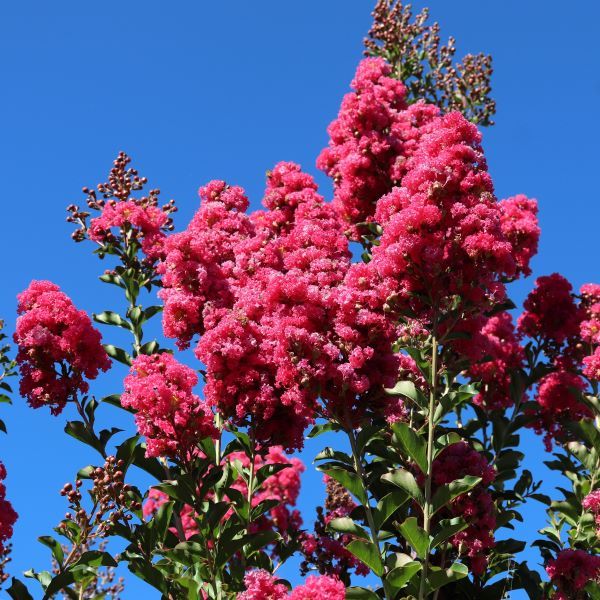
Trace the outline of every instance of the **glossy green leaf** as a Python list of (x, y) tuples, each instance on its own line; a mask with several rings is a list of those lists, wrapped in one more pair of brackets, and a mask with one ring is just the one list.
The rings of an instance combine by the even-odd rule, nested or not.
[(411, 497), (415, 500), (422, 506), (424, 502), (424, 499), (421, 491), (413, 474), (404, 469), (397, 469), (392, 472), (384, 475), (381, 479), (389, 482), (403, 490)]
[(429, 549), (429, 537), (423, 528), (419, 527), (416, 517), (408, 517), (399, 527), (400, 533), (409, 543), (415, 551), (419, 558), (423, 559), (427, 556)]
[(456, 562), (446, 569), (442, 569), (438, 567), (432, 566), (428, 574), (427, 579), (431, 591), (434, 591), (450, 583), (467, 577), (468, 573), (468, 567), (464, 564)]
[(421, 563), (414, 560), (403, 565), (396, 567), (389, 572), (386, 577), (386, 582), (387, 582), (396, 588), (400, 589), (406, 585), (421, 569)]
[(423, 393), (415, 387), (415, 384), (411, 381), (400, 381), (392, 388), (386, 388), (386, 393), (393, 395), (399, 395), (404, 396), (412, 400), (420, 407), (423, 408), (428, 405), (427, 399)]
[(378, 529), (382, 528), (387, 520), (403, 505), (407, 502), (408, 496), (404, 491), (398, 490), (394, 490), (386, 495), (378, 502), (377, 506), (374, 510), (374, 518), (376, 526)]
[(354, 586), (346, 589), (346, 600), (381, 600), (379, 596), (374, 592), (366, 588)]
[(11, 581), (11, 586), (6, 590), (9, 596), (14, 600), (33, 600), (33, 598), (30, 594), (25, 585), (17, 578), (13, 577)]
[(431, 550), (435, 549), (436, 547), (445, 542), (452, 536), (468, 527), (468, 523), (460, 518), (452, 518), (454, 519), (442, 520), (439, 524), (439, 531), (433, 538), (430, 545)]
[(50, 536), (40, 536), (38, 539), (39, 542), (51, 549), (53, 556), (60, 566), (64, 559), (64, 552), (60, 543), (54, 538)]
[(102, 344), (108, 356), (119, 362), (128, 366), (131, 366), (132, 362), (132, 358), (131, 355), (121, 348), (115, 346), (110, 344)]
[(367, 505), (367, 496), (362, 483), (357, 474), (343, 469), (335, 468), (330, 469), (325, 469), (322, 471), (340, 483), (364, 505)]
[(439, 487), (434, 494), (432, 500), (432, 515), (445, 506), (455, 498), (463, 494), (468, 492), (481, 482), (481, 478), (469, 475)]
[(105, 311), (98, 314), (92, 314), (94, 321), (104, 324), (120, 327), (131, 331), (132, 327), (131, 323), (115, 312), (109, 311)]
[(392, 425), (393, 437), (393, 442), (399, 445), (418, 466), (424, 474), (427, 472), (427, 446), (425, 440), (420, 436), (407, 423), (399, 422)]
[(347, 550), (364, 563), (379, 577), (383, 574), (383, 566), (378, 548), (373, 543), (362, 540), (354, 540), (346, 546)]
[(369, 535), (365, 529), (356, 523), (349, 517), (344, 517), (331, 520), (327, 525), (328, 529), (345, 534), (350, 534), (354, 536), (365, 540), (369, 540)]

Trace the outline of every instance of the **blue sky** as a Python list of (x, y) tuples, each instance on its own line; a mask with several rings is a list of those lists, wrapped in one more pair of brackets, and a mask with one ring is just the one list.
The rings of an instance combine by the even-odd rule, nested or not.
[[(210, 179), (221, 178), (245, 188), (256, 206), (263, 190), (265, 172), (280, 160), (294, 160), (316, 176), (328, 196), (330, 183), (314, 169), (315, 158), (327, 141), (326, 126), (334, 117), (362, 52), (362, 39), (370, 24), (371, 2), (339, 0), (294, 2), (160, 2), (156, 0), (97, 3), (24, 1), (0, 4), (1, 97), (0, 186), (3, 196), (3, 270), (0, 314), (13, 328), (16, 294), (34, 278), (47, 278), (59, 283), (80, 307), (95, 312), (118, 307), (121, 300), (95, 278), (104, 268), (84, 245), (76, 246), (69, 240), (70, 226), (64, 222), (66, 204), (83, 200), (80, 188), (103, 180), (118, 150), (126, 150), (150, 184), (178, 202), (176, 225), (183, 228), (198, 205), (196, 189)], [(494, 54), (494, 95), (498, 103), (497, 125), (484, 131), (484, 144), (499, 197), (521, 192), (539, 198), (542, 233), (540, 253), (533, 263), (536, 276), (559, 270), (577, 285), (598, 279), (597, 226), (600, 216), (596, 142), (600, 134), (600, 76), (597, 45), (600, 4), (585, 0), (568, 12), (564, 4), (539, 0), (494, 2), (433, 0), (428, 3), (444, 34), (457, 37), (459, 53), (483, 51)], [(10, 435), (0, 437), (0, 456), (8, 468), (8, 493), (21, 517), (15, 531), (13, 572), (47, 567), (47, 550), (35, 541), (37, 535), (48, 534), (64, 513), (65, 505), (57, 490), (94, 456), (62, 433), (66, 415), (54, 419), (45, 410), (32, 411), (17, 398), (14, 407), (1, 407)], [(320, 476), (307, 474), (301, 504), (308, 520), (321, 499)], [(530, 434), (524, 439), (524, 450), (536, 475), (544, 476), (542, 444)], [(524, 536), (531, 538), (544, 520), (539, 506), (527, 510)], [(100, 380), (97, 394), (120, 391), (119, 372)], [(157, 597), (131, 579), (123, 598)], [(520, 301), (532, 285), (531, 280), (513, 286), (513, 297)], [(309, 465), (321, 443), (309, 445), (303, 456)]]

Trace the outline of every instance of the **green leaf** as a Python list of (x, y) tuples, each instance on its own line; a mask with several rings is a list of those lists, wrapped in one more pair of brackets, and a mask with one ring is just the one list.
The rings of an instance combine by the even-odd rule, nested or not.
[(404, 469), (397, 469), (392, 472), (382, 476), (382, 480), (387, 481), (398, 487), (408, 493), (408, 495), (414, 499), (422, 506), (424, 502), (424, 498), (413, 474)]
[(365, 540), (369, 540), (369, 535), (364, 528), (357, 524), (350, 517), (343, 517), (331, 520), (327, 525), (328, 529), (345, 534), (350, 534)]
[(323, 470), (324, 474), (325, 473), (340, 483), (358, 499), (363, 505), (367, 505), (367, 496), (362, 483), (357, 474), (343, 469), (332, 468)]
[(372, 542), (368, 542), (361, 540), (354, 540), (346, 546), (347, 550), (364, 563), (380, 578), (383, 573), (383, 566), (378, 548)]
[(439, 487), (436, 491), (432, 500), (432, 515), (445, 506), (455, 498), (463, 494), (468, 492), (481, 482), (481, 478), (469, 475)]
[(428, 405), (427, 399), (421, 391), (417, 389), (412, 381), (400, 381), (392, 388), (386, 388), (385, 390), (388, 395), (402, 395), (414, 401), (421, 409)]
[(406, 539), (416, 552), (419, 558), (423, 559), (427, 556), (429, 549), (429, 537), (425, 531), (418, 524), (416, 517), (408, 517), (399, 527), (399, 529), (404, 538)]
[(116, 428), (102, 430), (97, 437), (89, 430), (83, 422), (79, 421), (69, 421), (66, 425), (64, 430), (67, 434), (97, 450), (99, 453), (104, 455), (106, 446), (111, 437), (123, 430)]
[(50, 536), (40, 536), (38, 539), (39, 542), (51, 549), (53, 557), (54, 557), (60, 566), (64, 559), (64, 553), (60, 543), (57, 540)]
[(315, 438), (327, 432), (335, 431), (339, 428), (332, 423), (328, 422), (327, 423), (319, 424), (314, 425), (306, 437), (310, 438)]
[(102, 566), (111, 567), (118, 567), (117, 563), (111, 555), (107, 552), (96, 550), (91, 550), (83, 553), (73, 566), (87, 566), (95, 568)]
[(345, 453), (331, 448), (330, 447), (326, 447), (314, 457), (314, 462), (325, 460), (335, 460), (345, 464), (349, 466), (353, 466), (354, 462), (352, 457)]
[(11, 581), (11, 586), (6, 591), (13, 600), (33, 600), (33, 598), (30, 594), (25, 585), (17, 578), (13, 577)]
[(122, 409), (133, 414), (135, 412), (131, 409), (123, 407), (120, 402), (121, 394), (112, 394), (102, 398), (101, 401), (102, 402)]
[(96, 467), (92, 465), (87, 465), (87, 466), (80, 469), (77, 473), (77, 478), (80, 479), (90, 479), (92, 478), (92, 474), (94, 471)]
[(381, 600), (379, 596), (374, 592), (366, 588), (362, 587), (352, 586), (354, 587), (347, 588), (345, 596), (346, 600)]
[(102, 281), (110, 284), (115, 285), (124, 289), (125, 287), (121, 280), (119, 276), (111, 274), (103, 274), (98, 278)]
[(408, 424), (399, 422), (392, 425), (392, 429), (394, 434), (393, 438), (393, 442), (399, 445), (416, 463), (423, 473), (427, 473), (427, 448), (425, 440), (421, 437)]
[(346, 600), (381, 600), (381, 598), (374, 592), (365, 588), (355, 586), (350, 588), (346, 588)]
[(168, 497), (181, 502), (192, 505), (195, 501), (185, 486), (180, 485), (180, 482), (173, 480), (152, 486), (153, 488), (164, 492)]
[(94, 321), (104, 324), (120, 327), (131, 331), (132, 327), (131, 323), (115, 312), (109, 311), (105, 311), (98, 314), (92, 314)]
[(164, 541), (168, 531), (173, 512), (174, 502), (166, 502), (160, 506), (150, 523), (150, 528), (154, 535), (155, 540), (162, 544)]
[(118, 446), (116, 456), (117, 461), (122, 459), (125, 464), (123, 469), (124, 473), (129, 467), (132, 463), (134, 459), (135, 449), (140, 437), (138, 434), (127, 439)]
[(71, 570), (68, 570), (64, 572), (59, 574), (53, 578), (45, 590), (45, 593), (42, 600), (48, 600), (53, 597), (56, 593), (70, 585), (75, 582), (74, 576)]
[(399, 589), (405, 586), (413, 577), (417, 573), (421, 570), (421, 563), (415, 561), (411, 561), (393, 569), (386, 575), (386, 582)]
[(260, 485), (266, 481), (270, 477), (287, 468), (291, 467), (291, 463), (269, 463), (257, 469), (255, 473), (255, 477), (256, 485)]
[(438, 546), (446, 541), (455, 534), (467, 528), (468, 524), (462, 519), (457, 517), (452, 519), (439, 521), (440, 530), (433, 538), (430, 545), (431, 550), (435, 549)]
[(151, 306), (145, 309), (143, 313), (143, 321), (147, 321), (148, 320), (163, 310), (163, 307), (158, 305), (154, 305), (156, 306)]
[(374, 512), (374, 518), (377, 529), (381, 529), (385, 523), (394, 513), (399, 508), (408, 501), (408, 496), (403, 491), (395, 490), (384, 496), (379, 502)]
[(467, 566), (461, 563), (455, 562), (447, 569), (442, 569), (438, 567), (432, 566), (427, 578), (430, 586), (430, 591), (434, 591), (447, 584), (465, 578), (468, 574), (468, 570)]
[(157, 341), (156, 340), (152, 340), (142, 345), (140, 349), (140, 354), (151, 355), (157, 353), (159, 349), (159, 345)]
[(130, 355), (123, 349), (110, 344), (102, 344), (108, 356), (119, 362), (128, 366), (132, 366), (132, 359)]

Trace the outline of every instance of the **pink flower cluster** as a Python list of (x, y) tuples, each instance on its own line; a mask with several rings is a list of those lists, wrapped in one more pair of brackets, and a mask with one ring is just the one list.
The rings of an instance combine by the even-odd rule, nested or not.
[(520, 194), (500, 201), (499, 205), (501, 216), (501, 226), (503, 234), (511, 244), (517, 268), (517, 273), (527, 276), (531, 275), (530, 261), (537, 254), (539, 239), (541, 231), (537, 220), (538, 205), (536, 200), (527, 198), (524, 194)]
[(544, 341), (546, 353), (555, 357), (563, 343), (579, 335), (580, 313), (573, 297), (571, 284), (560, 274), (555, 274), (540, 277), (536, 280), (534, 289), (528, 296), (524, 303), (524, 313), (519, 317), (518, 324), (519, 330), (523, 335)]
[(505, 299), (505, 291), (502, 279), (516, 275), (516, 265), (511, 244), (502, 233), (500, 208), (493, 195), (493, 188), (480, 144), (481, 137), (476, 127), (458, 113), (451, 113), (436, 119), (431, 132), (424, 136), (407, 165), (407, 172), (400, 187), (395, 188), (378, 202), (375, 218), (384, 227), (380, 245), (374, 248), (372, 262), (389, 294), (394, 293), (400, 308), (409, 307), (426, 322), (433, 312), (448, 311), (458, 297), (463, 307), (479, 312)]
[(3, 481), (6, 477), (6, 470), (3, 464), (0, 462), (0, 553), (4, 550), (6, 542), (13, 536), (13, 527), (18, 517), (11, 504), (6, 498), (6, 489)]
[[(476, 127), (455, 112), (441, 117), (438, 108), (421, 103), (406, 107), (404, 85), (390, 77), (390, 66), (380, 59), (366, 59), (359, 65), (353, 85), (355, 91), (345, 97), (337, 120), (330, 126), (331, 142), (319, 159), (319, 165), (336, 180), (334, 204), (325, 204), (313, 179), (293, 163), (279, 163), (269, 174), (262, 210), (246, 215), (248, 201), (242, 189), (215, 180), (200, 190), (201, 206), (186, 230), (167, 239), (161, 264), (164, 332), (185, 349), (196, 335), (200, 335), (195, 354), (206, 366), (206, 399), (239, 426), (255, 422), (259, 442), (283, 445), (289, 450), (302, 446), (304, 429), (319, 413), (357, 422), (366, 411), (382, 405), (382, 388), (394, 385), (400, 363), (390, 347), (399, 336), (415, 329), (412, 325), (398, 327), (398, 315), (413, 310), (419, 330), (426, 335), (434, 312), (449, 310), (460, 297), (463, 310), (476, 315), (470, 328), (477, 332), (482, 326), (478, 314), (505, 299), (504, 280), (526, 271), (537, 240), (536, 203), (521, 196), (498, 203), (495, 199)], [(351, 226), (375, 218), (383, 227), (383, 235), (370, 263), (350, 264), (350, 252), (342, 220)]]
[(478, 575), (484, 572), (487, 562), (487, 551), (494, 546), (494, 533), (496, 526), (496, 509), (488, 487), (495, 479), (495, 469), (489, 465), (484, 456), (472, 448), (464, 441), (447, 447), (433, 463), (433, 490), (440, 486), (469, 475), (481, 478), (481, 482), (469, 492), (461, 495), (452, 501), (449, 511), (452, 517), (462, 517), (469, 524), (467, 528), (451, 537), (451, 541), (460, 553), (469, 557), (473, 574)]
[[(414, 205), (414, 210), (403, 213), (410, 222), (402, 230), (403, 237), (412, 232), (417, 239), (431, 227), (445, 233), (435, 206), (444, 213), (451, 203), (471, 198), (479, 207), (469, 220), (456, 206), (452, 218), (456, 223), (465, 218), (463, 227), (458, 226), (460, 238), (456, 240), (473, 259), (482, 258), (482, 254), (489, 254), (488, 260), (495, 258), (500, 268), (508, 271), (506, 275), (530, 274), (529, 262), (536, 252), (540, 233), (537, 221), (537, 203), (521, 195), (496, 203), (491, 195), (491, 186), (479, 144), (479, 133), (460, 115), (454, 112), (442, 118), (437, 107), (420, 102), (407, 106), (405, 100), (406, 90), (402, 83), (390, 77), (391, 67), (382, 58), (367, 58), (360, 63), (351, 85), (354, 91), (344, 97), (338, 116), (329, 127), (330, 143), (317, 160), (317, 166), (334, 179), (334, 204), (349, 227), (354, 240), (368, 231), (361, 225), (375, 220), (383, 227), (399, 209), (398, 204)], [(409, 239), (397, 250), (413, 259), (420, 254), (423, 262), (443, 256), (448, 251), (442, 246), (436, 254), (435, 244), (418, 244), (416, 239)], [(460, 129), (459, 120), (468, 131), (452, 140), (446, 126), (453, 120), (456, 133)], [(433, 202), (423, 203), (417, 192), (431, 193)], [(404, 199), (399, 189), (409, 187)], [(506, 257), (507, 245), (511, 246), (511, 258)], [(469, 210), (472, 204), (467, 201), (463, 210)], [(394, 193), (391, 198), (381, 199), (390, 192)], [(475, 166), (469, 174), (469, 163)], [(456, 185), (462, 181), (459, 194)], [(463, 151), (470, 146), (471, 154)], [(447, 196), (446, 202), (438, 196)]]
[(573, 292), (571, 284), (561, 275), (556, 273), (537, 279), (534, 288), (524, 303), (525, 312), (519, 317), (518, 325), (521, 335), (531, 337), (550, 362), (549, 366), (552, 370), (539, 381), (536, 396), (539, 409), (533, 424), (538, 433), (545, 432), (545, 444), (549, 449), (553, 438), (563, 439), (565, 433), (564, 422), (591, 417), (591, 411), (580, 401), (579, 392), (584, 392), (587, 387), (582, 375), (595, 382), (600, 378), (600, 284), (586, 284), (582, 286), (578, 298)]
[(295, 588), (289, 593), (286, 586), (278, 581), (274, 576), (263, 570), (258, 570), (247, 573), (244, 580), (247, 590), (237, 595), (237, 600), (343, 600), (345, 596), (345, 587), (343, 583), (334, 577), (326, 576), (309, 576), (304, 584)]
[(29, 287), (18, 296), (18, 317), (14, 339), (18, 347), (17, 361), (21, 375), (20, 391), (31, 407), (49, 406), (53, 415), (59, 415), (68, 400), (72, 399), (79, 393), (86, 393), (89, 388), (86, 379), (95, 379), (101, 371), (106, 371), (111, 363), (101, 344), (101, 334), (95, 329), (86, 313), (77, 309), (69, 297), (64, 294), (58, 286), (48, 281), (32, 281)]
[(99, 216), (91, 220), (88, 235), (91, 240), (100, 243), (113, 242), (116, 238), (112, 231), (115, 228), (120, 230), (121, 237), (125, 239), (131, 237), (139, 240), (142, 250), (151, 261), (155, 261), (161, 254), (163, 244), (165, 237), (163, 230), (169, 218), (167, 213), (157, 206), (133, 199), (122, 201), (110, 200), (105, 203)]
[[(298, 531), (303, 523), (299, 511), (293, 508), (296, 504), (300, 491), (301, 475), (306, 468), (300, 459), (286, 455), (281, 446), (270, 446), (265, 456), (257, 455), (255, 459), (255, 472), (267, 465), (289, 464), (290, 466), (268, 477), (263, 483), (260, 490), (252, 496), (252, 507), (258, 506), (261, 502), (271, 500), (277, 501), (279, 503), (254, 524), (257, 530), (270, 529), (276, 530), (284, 536)], [(242, 452), (236, 452), (225, 458), (229, 462), (237, 460), (245, 467), (249, 467), (251, 460)], [(247, 491), (247, 485), (241, 478), (232, 485), (245, 495)]]
[(492, 410), (506, 408), (514, 404), (511, 395), (511, 382), (513, 370), (520, 368), (524, 362), (524, 351), (517, 336), (511, 315), (505, 311), (488, 319), (477, 338), (477, 342), (481, 344), (484, 357), (482, 361), (473, 363), (468, 369), (468, 373), (472, 380), (482, 383), (481, 391), (473, 400), (478, 405)]
[(582, 320), (580, 326), (581, 341), (586, 355), (582, 360), (583, 368), (583, 374), (589, 379), (593, 381), (600, 381), (600, 285), (596, 284), (585, 284), (580, 289)]
[(233, 300), (232, 287), (235, 269), (236, 245), (250, 237), (255, 229), (244, 211), (248, 208), (248, 200), (241, 187), (229, 186), (224, 181), (212, 181), (199, 190), (202, 204), (185, 231), (169, 236), (164, 245), (165, 258), (158, 266), (158, 271), (162, 276), (163, 289), (159, 294), (164, 303), (163, 326), (165, 335), (177, 339), (178, 346), (182, 349), (188, 347), (194, 335), (201, 333), (218, 321), (224, 310), (231, 307)]
[(199, 439), (216, 435), (213, 420), (213, 415), (208, 405), (192, 392), (198, 382), (198, 378), (194, 370), (178, 362), (171, 354), (162, 353), (149, 356), (140, 355), (134, 361), (129, 374), (124, 381), (125, 390), (121, 397), (122, 406), (136, 410), (135, 420), (140, 434), (146, 436), (147, 444), (146, 455), (151, 457), (166, 456), (186, 460), (196, 452)]
[(330, 124), (328, 131), (330, 138), (329, 147), (323, 150), (317, 161), (317, 166), (334, 179), (334, 203), (347, 223), (354, 239), (358, 239), (363, 229), (357, 226), (361, 223), (372, 221), (377, 201), (395, 185), (399, 185), (405, 172), (405, 163), (414, 150), (419, 138), (439, 112), (436, 107), (420, 103), (408, 107), (405, 100), (406, 88), (399, 80), (390, 77), (392, 67), (380, 58), (367, 58), (360, 63), (351, 85), (354, 91), (344, 96), (337, 119)]
[(332, 364), (338, 361), (340, 350), (327, 336), (330, 314), (334, 307), (333, 291), (343, 278), (349, 263), (348, 246), (334, 211), (316, 191), (316, 183), (294, 163), (279, 163), (269, 175), (264, 201), (267, 210), (246, 215), (247, 200), (240, 188), (232, 188), (221, 182), (212, 182), (200, 191), (202, 205), (187, 230), (170, 238), (166, 245), (166, 257), (160, 267), (164, 288), (161, 293), (165, 306), (163, 322), (166, 335), (176, 337), (180, 346), (185, 347), (197, 333), (202, 335), (196, 349), (196, 356), (206, 365), (207, 377), (205, 392), (207, 399), (238, 424), (256, 421), (259, 441), (275, 444), (281, 442), (289, 449), (301, 447), (304, 428), (315, 417), (318, 395), (318, 383), (331, 378)]
[(548, 451), (552, 449), (552, 439), (561, 439), (564, 433), (563, 424), (569, 421), (577, 421), (583, 418), (589, 418), (591, 414), (590, 410), (579, 400), (577, 392), (585, 389), (585, 383), (580, 376), (572, 372), (560, 368), (543, 377), (538, 384), (536, 399), (539, 409), (533, 426), (537, 433), (545, 433), (544, 442)]
[(582, 505), (585, 510), (590, 512), (594, 515), (596, 522), (598, 534), (600, 535), (600, 490), (596, 490), (589, 493), (583, 500)]
[(569, 600), (579, 597), (578, 593), (591, 581), (598, 581), (600, 577), (600, 556), (591, 555), (582, 550), (567, 549), (560, 551), (555, 559), (549, 561), (546, 567), (546, 571), (551, 579), (552, 584), (556, 586), (557, 592), (552, 598), (555, 600)]

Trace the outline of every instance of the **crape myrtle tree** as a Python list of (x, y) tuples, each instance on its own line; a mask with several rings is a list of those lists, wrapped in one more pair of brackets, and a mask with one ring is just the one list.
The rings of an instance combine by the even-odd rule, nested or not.
[[(294, 163), (280, 162), (268, 174), (262, 209), (250, 213), (243, 188), (216, 180), (200, 187), (200, 207), (185, 229), (173, 233), (174, 202), (164, 204), (121, 152), (105, 183), (84, 191), (87, 207), (68, 207), (76, 242), (90, 242), (108, 268), (99, 279), (114, 289), (114, 309), (88, 316), (50, 281), (34, 281), (19, 296), (15, 340), (21, 393), (31, 407), (60, 415), (66, 407), (79, 417), (66, 423), (65, 432), (98, 452), (96, 464), (84, 466), (62, 490), (67, 513), (52, 535), (39, 538), (52, 552), (48, 571), (24, 573), (40, 583), (40, 598), (117, 598), (123, 588), (113, 569), (121, 562), (165, 599), (305, 600), (310, 599), (502, 599), (520, 587), (533, 599), (600, 598), (600, 448), (598, 384), (600, 377), (600, 285), (587, 284), (577, 291), (558, 273), (537, 278), (518, 318), (509, 296), (509, 283), (530, 275), (539, 235), (536, 201), (521, 195), (498, 201), (486, 165), (479, 127), (491, 125), (495, 107), (490, 97), (491, 57), (470, 55), (455, 63), (455, 41), (440, 42), (439, 28), (397, 1), (379, 0), (364, 54), (329, 132), (329, 142), (316, 163), (333, 181), (333, 201), (322, 198), (312, 177)], [(325, 480), (327, 496), (310, 531), (295, 508), (304, 464), (288, 455), (325, 431), (334, 442), (314, 459)], [(533, 428), (547, 444), (547, 466), (565, 476), (555, 498), (542, 495), (519, 446), (523, 428)], [(549, 518), (537, 542), (548, 578), (519, 559), (528, 532), (518, 509), (526, 502), (541, 503)], [(0, 483), (0, 580), (13, 600), (32, 598), (20, 578), (4, 575), (15, 514)], [(122, 362), (129, 372), (113, 395), (99, 399), (92, 391), (95, 377)], [(96, 413), (130, 412), (136, 430), (98, 429)], [(299, 554), (304, 583), (294, 588), (277, 576), (281, 564)], [(177, 349), (143, 335), (148, 321), (162, 317), (162, 333)], [(3, 349), (0, 387), (8, 394), (15, 365)], [(135, 468), (154, 478), (149, 490), (135, 487)], [(131, 337), (126, 348), (110, 343), (115, 326)], [(191, 347), (196, 358), (184, 365), (181, 352)]]

